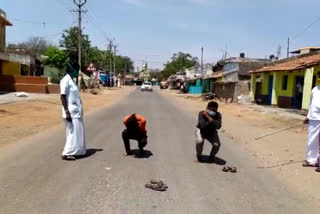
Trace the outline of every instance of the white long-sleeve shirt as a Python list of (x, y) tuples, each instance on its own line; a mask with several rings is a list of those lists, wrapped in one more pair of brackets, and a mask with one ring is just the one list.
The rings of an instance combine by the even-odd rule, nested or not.
[(309, 120), (320, 120), (320, 86), (317, 86), (312, 89), (310, 104), (309, 111), (307, 116)]
[[(64, 78), (61, 80), (60, 85), (60, 91), (61, 95), (66, 95), (67, 102), (68, 106), (68, 111), (69, 109), (72, 118), (82, 118), (83, 114), (82, 104), (78, 88), (77, 86), (72, 79), (69, 74), (66, 74)], [(65, 118), (66, 118), (66, 113), (63, 107), (62, 108), (62, 117)]]

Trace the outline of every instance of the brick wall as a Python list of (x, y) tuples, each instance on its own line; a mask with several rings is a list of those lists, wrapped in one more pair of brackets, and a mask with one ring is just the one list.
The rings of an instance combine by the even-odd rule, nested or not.
[(48, 85), (48, 79), (45, 77), (40, 77), (20, 76), (4, 75), (0, 75), (0, 91), (17, 92), (41, 93), (59, 93), (59, 85)]

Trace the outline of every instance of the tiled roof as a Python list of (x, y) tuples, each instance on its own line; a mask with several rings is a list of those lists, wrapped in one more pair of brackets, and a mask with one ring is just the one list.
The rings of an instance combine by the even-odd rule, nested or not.
[(305, 57), (301, 56), (299, 57), (293, 58), (290, 60), (285, 61), (281, 63), (277, 63), (273, 65), (263, 67), (259, 69), (251, 71), (254, 73), (266, 72), (281, 71), (290, 71), (303, 69), (317, 65), (320, 65), (320, 55), (318, 52), (317, 54), (311, 55), (306, 55)]
[(250, 76), (249, 72), (253, 70), (254, 70), (264, 67), (262, 66), (266, 66), (267, 62), (241, 62), (237, 63), (239, 64), (239, 75), (242, 76)]

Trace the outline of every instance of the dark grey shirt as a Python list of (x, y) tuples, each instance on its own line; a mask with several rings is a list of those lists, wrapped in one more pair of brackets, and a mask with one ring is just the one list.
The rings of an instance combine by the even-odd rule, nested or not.
[(198, 116), (198, 120), (197, 129), (198, 127), (201, 131), (201, 134), (206, 135), (206, 136), (211, 135), (216, 133), (219, 128), (220, 130), (222, 123), (222, 117), (220, 113), (218, 111), (216, 114), (212, 119), (213, 119), (210, 123), (207, 118), (204, 115), (204, 111), (200, 111)]

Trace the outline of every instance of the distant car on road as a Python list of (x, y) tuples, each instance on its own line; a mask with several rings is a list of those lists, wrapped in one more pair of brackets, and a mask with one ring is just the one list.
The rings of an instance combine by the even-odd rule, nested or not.
[(168, 87), (168, 83), (166, 81), (162, 81), (160, 84), (160, 89), (167, 89)]
[(153, 91), (151, 82), (143, 82), (141, 87), (141, 91)]

